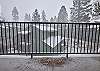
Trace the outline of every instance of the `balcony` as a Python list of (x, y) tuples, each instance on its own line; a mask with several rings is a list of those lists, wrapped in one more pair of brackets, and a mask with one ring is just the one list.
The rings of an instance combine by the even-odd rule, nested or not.
[(98, 23), (62, 23), (38, 22), (0, 22), (0, 48), (0, 54), (2, 55), (7, 54), (5, 55), (17, 54), (21, 54), (44, 55), (50, 55), (55, 54), (53, 55), (70, 54), (99, 54), (100, 52), (100, 24)]
[[(99, 58), (68, 58), (69, 55), (70, 57), (70, 54), (74, 54), (76, 55), (81, 54), (81, 56), (85, 54), (91, 54), (93, 55), (100, 54), (100, 24), (98, 23), (64, 23), (38, 22), (0, 22), (0, 62), (0, 67), (1, 71), (4, 71), (5, 69), (11, 71), (15, 70), (20, 71), (26, 70), (27, 71), (95, 71), (95, 70), (99, 71), (100, 69), (100, 62)], [(35, 57), (34, 56), (39, 58), (28, 59), (30, 58), (30, 56), (27, 55), (31, 55), (31, 57)], [(12, 57), (13, 54), (14, 59), (12, 58), (9, 59), (10, 56)], [(68, 59), (64, 58), (66, 55)], [(19, 55), (19, 57), (17, 56), (15, 55)], [(21, 59), (17, 59), (17, 57), (19, 58)], [(10, 55), (9, 56), (5, 56), (8, 55)], [(22, 56), (25, 55), (27, 56)], [(6, 58), (1, 58), (4, 57)], [(26, 57), (27, 59), (25, 59)], [(40, 56), (40, 59), (39, 57)], [(4, 67), (6, 68), (3, 68)]]

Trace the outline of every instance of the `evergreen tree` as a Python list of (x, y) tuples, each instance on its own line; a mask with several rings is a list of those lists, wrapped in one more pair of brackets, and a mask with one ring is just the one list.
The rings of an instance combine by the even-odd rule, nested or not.
[(29, 16), (26, 12), (24, 20), (27, 21), (31, 21), (30, 13)]
[(50, 19), (50, 22), (54, 22), (54, 20), (52, 16)]
[(0, 22), (5, 22), (5, 18), (0, 16)]
[(58, 17), (54, 16), (54, 22), (57, 22), (57, 18)]
[(74, 18), (76, 13), (74, 8), (70, 8), (71, 12), (70, 14), (71, 14), (70, 18), (70, 22), (76, 22), (76, 19)]
[(68, 22), (68, 16), (65, 6), (62, 6), (58, 14), (58, 22)]
[(93, 16), (97, 16), (100, 15), (100, 3), (97, 1), (96, 1), (93, 6), (94, 6), (93, 11)]
[(32, 21), (36, 22), (40, 22), (40, 15), (38, 14), (38, 10), (36, 8), (34, 13), (33, 11)]
[(14, 21), (18, 21), (19, 19), (18, 13), (19, 15), (17, 8), (15, 6), (12, 11), (12, 16)]
[(27, 21), (28, 21), (28, 19), (29, 17), (27, 13), (26, 12), (24, 20)]
[(42, 14), (42, 22), (47, 22), (46, 17), (45, 11), (43, 9)]
[(29, 17), (28, 20), (31, 21), (31, 17), (29, 13)]
[[(65, 6), (62, 6), (58, 14), (58, 18), (57, 22), (68, 23), (68, 16)], [(65, 26), (65, 24), (56, 24), (58, 25), (58, 29), (60, 30), (58, 30), (60, 35), (64, 36)], [(61, 30), (62, 28), (62, 32)]]
[(90, 22), (91, 17), (92, 13), (92, 7), (91, 0), (74, 0), (73, 3), (73, 7), (71, 9), (71, 18), (70, 16), (71, 20), (69, 21), (74, 22)]

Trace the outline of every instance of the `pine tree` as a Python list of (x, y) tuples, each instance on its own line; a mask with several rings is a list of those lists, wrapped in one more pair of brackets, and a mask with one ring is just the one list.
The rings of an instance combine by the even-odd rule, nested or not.
[(18, 13), (19, 15), (17, 8), (15, 6), (12, 11), (12, 16), (14, 21), (18, 21), (19, 19)]
[(68, 22), (68, 16), (65, 6), (62, 6), (58, 14), (58, 22)]
[(43, 9), (42, 14), (42, 22), (47, 22), (46, 17), (45, 11)]
[(57, 18), (58, 17), (54, 16), (54, 22), (57, 22)]
[(97, 1), (96, 1), (93, 6), (94, 6), (93, 12), (93, 16), (97, 16), (100, 15), (100, 3)]
[(74, 18), (76, 14), (75, 9), (76, 8), (70, 8), (71, 12), (70, 14), (71, 14), (70, 18), (70, 22), (76, 22), (76, 19)]
[(33, 11), (32, 21), (36, 22), (40, 22), (40, 15), (38, 14), (38, 10), (36, 8), (34, 13)]
[(5, 22), (5, 18), (1, 16), (0, 17), (0, 22)]
[(26, 12), (24, 20), (27, 21), (31, 21), (30, 13), (29, 16)]
[(29, 13), (29, 17), (28, 20), (31, 21), (31, 17)]
[(73, 7), (69, 9), (71, 9), (71, 14), (70, 21), (73, 22), (79, 22), (77, 23), (82, 22), (90, 22), (91, 17), (92, 13), (92, 7), (91, 0), (74, 0), (73, 3)]
[(27, 21), (28, 21), (28, 19), (29, 17), (27, 13), (26, 12), (24, 20)]
[(50, 22), (54, 22), (54, 20), (52, 16), (50, 19)]

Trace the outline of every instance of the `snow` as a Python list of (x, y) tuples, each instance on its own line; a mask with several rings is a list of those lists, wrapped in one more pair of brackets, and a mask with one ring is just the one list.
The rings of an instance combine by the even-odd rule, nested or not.
[[(2, 26), (2, 29), (5, 29), (5, 26)], [(6, 28), (8, 28), (7, 26)], [(0, 25), (0, 27), (1, 27), (1, 26)]]
[[(61, 40), (61, 36), (56, 37), (58, 36), (52, 36), (50, 37), (49, 37), (45, 40), (42, 41), (47, 44), (51, 47), (53, 48), (59, 43), (63, 40), (64, 40), (64, 38), (63, 36)], [(51, 41), (50, 42), (50, 40), (51, 40)], [(50, 44), (51, 44), (51, 45), (50, 46)]]
[[(2, 24), (2, 27), (3, 29), (8, 28), (20, 28), (20, 25), (16, 26), (16, 24), (12, 25), (13, 24), (7, 25), (9, 24)], [(1, 26), (0, 25), (0, 27), (1, 27)]]
[(91, 23), (100, 23), (100, 16), (96, 16), (92, 18), (90, 22)]
[[(67, 56), (72, 57), (100, 57), (100, 55), (98, 54), (70, 54)], [(60, 55), (57, 56), (60, 57), (58, 56), (62, 57), (66, 57), (66, 54), (60, 54)]]
[(30, 58), (30, 56), (20, 55), (1, 55), (0, 58)]
[[(11, 27), (10, 28), (12, 27), (12, 25), (8, 26), (4, 26), (4, 24), (2, 27), (3, 29)], [(0, 27), (1, 27), (1, 26), (0, 25)]]
[[(14, 48), (11, 48), (11, 52), (10, 51), (10, 47), (8, 50), (8, 54), (9, 53), (14, 53)], [(15, 53), (18, 53), (18, 50), (15, 50)]]
[[(20, 44), (25, 45), (25, 42), (23, 42), (21, 43), (20, 41)], [(31, 45), (33, 43), (26, 43), (27, 46), (28, 44)]]
[(100, 19), (97, 19), (93, 21), (96, 23), (100, 23)]
[(18, 32), (18, 34), (27, 34), (31, 32), (32, 31), (20, 31), (22, 32)]
[[(96, 25), (90, 25), (90, 28), (96, 28)], [(99, 25), (97, 25), (97, 31), (99, 29)], [(89, 29), (89, 25), (87, 28)]]
[[(90, 28), (88, 25), (87, 28), (87, 29), (91, 28), (90, 29), (94, 28), (95, 30), (96, 26), (96, 25), (90, 25)], [(98, 31), (99, 29), (99, 25), (97, 25), (97, 29)], [(79, 28), (81, 29), (83, 28), (81, 27)], [(82, 27), (84, 28), (86, 28), (86, 27)]]
[[(94, 25), (90, 25), (90, 29), (91, 28), (96, 28), (96, 25), (92, 26)], [(100, 25), (97, 25), (97, 29), (99, 26)], [(89, 27), (89, 26), (87, 27), (88, 29)]]
[[(100, 55), (98, 54), (70, 54), (67, 56), (72, 57), (100, 57)], [(31, 56), (19, 55), (0, 55), (0, 58), (31, 58)], [(33, 58), (41, 58), (46, 57), (53, 58), (57, 57), (55, 58), (66, 57), (66, 54), (60, 54), (62, 55), (54, 56), (33, 56)]]
[(45, 26), (41, 25), (40, 25), (40, 29), (39, 26), (39, 25), (34, 25), (32, 26), (37, 26), (35, 27), (41, 30), (42, 31), (50, 31), (50, 27), (51, 28), (51, 32), (57, 31), (57, 29), (55, 29), (52, 27), (44, 25)]

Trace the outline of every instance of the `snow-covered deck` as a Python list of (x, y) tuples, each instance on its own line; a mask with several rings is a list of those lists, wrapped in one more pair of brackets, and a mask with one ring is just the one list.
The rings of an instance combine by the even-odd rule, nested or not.
[(63, 40), (64, 40), (64, 37), (58, 36), (53, 36), (49, 37), (45, 40), (42, 41), (48, 45), (53, 48)]

